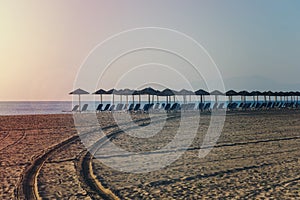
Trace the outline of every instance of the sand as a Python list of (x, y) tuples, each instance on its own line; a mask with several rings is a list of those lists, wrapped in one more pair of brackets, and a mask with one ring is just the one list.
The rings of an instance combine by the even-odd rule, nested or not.
[[(105, 157), (100, 151), (96, 152), (95, 157), (91, 163), (93, 172), (102, 185), (121, 199), (212, 199), (217, 198), (246, 199), (268, 198), (279, 199), (295, 199), (300, 198), (300, 110), (277, 111), (252, 111), (232, 113), (228, 113), (222, 133), (216, 145), (206, 157), (202, 158), (198, 157), (199, 148), (207, 131), (210, 120), (210, 115), (201, 115), (196, 137), (190, 146), (176, 161), (161, 169), (145, 173), (131, 173), (119, 171), (108, 166), (101, 161), (105, 161), (107, 164), (124, 160), (129, 157), (135, 158), (135, 153), (148, 152), (162, 148), (171, 141), (179, 128), (180, 118), (176, 118), (166, 121), (158, 121), (166, 115), (155, 114), (152, 123), (156, 123), (154, 128), (161, 126), (165, 127), (157, 135), (148, 138), (138, 139), (128, 135), (128, 130), (116, 136), (110, 140), (119, 147), (131, 152), (129, 156), (120, 155), (116, 153), (113, 158), (109, 156)], [(37, 189), (39, 197), (47, 199), (102, 199), (102, 195), (90, 188), (82, 174), (81, 162), (87, 152), (77, 135), (72, 115), (60, 115), (4, 116), (0, 116), (0, 171), (1, 182), (0, 193), (0, 199), (15, 199), (19, 197), (24, 197), (22, 189), (23, 178), (27, 171), (34, 161), (67, 139), (74, 137), (72, 141), (54, 150), (46, 157), (37, 174)], [(131, 125), (126, 125), (128, 120), (119, 113), (118, 118), (124, 130), (129, 128), (131, 135), (137, 135), (146, 130), (149, 120)], [(112, 126), (103, 130), (106, 135), (118, 129), (114, 125), (113, 116), (109, 113), (102, 113), (97, 116), (102, 127)], [(152, 164), (161, 164), (163, 160), (155, 159), (150, 163), (145, 159), (142, 164), (145, 169)], [(129, 169), (134, 167), (132, 162), (125, 162), (120, 165)], [(189, 118), (192, 126), (195, 119), (195, 113), (190, 113)], [(147, 118), (147, 115), (137, 115), (132, 116), (136, 119)], [(108, 146), (102, 145), (102, 150), (110, 150)], [(95, 129), (95, 124), (90, 124), (90, 129)], [(148, 156), (155, 158), (155, 153)], [(90, 120), (86, 120), (87, 126)]]

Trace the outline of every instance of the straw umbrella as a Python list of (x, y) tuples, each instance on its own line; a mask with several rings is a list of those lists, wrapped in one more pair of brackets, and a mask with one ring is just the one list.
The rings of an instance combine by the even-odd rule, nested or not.
[(149, 87), (147, 88), (146, 88), (140, 91), (140, 94), (143, 95), (148, 95), (148, 102), (150, 105), (150, 95), (153, 95), (151, 96), (156, 95), (157, 95), (157, 90), (152, 89), (154, 88)]
[[(210, 95), (210, 93), (204, 90), (200, 89), (196, 91), (195, 90), (195, 95), (201, 96), (200, 97), (201, 104), (203, 101), (203, 97), (209, 95)], [(205, 102), (205, 99), (204, 100)]]
[(254, 97), (253, 98), (254, 102), (255, 102), (255, 95), (256, 97), (256, 102), (258, 102), (259, 95), (260, 96), (263, 94), (259, 91), (253, 91), (249, 94)]
[(247, 91), (243, 90), (245, 91), (241, 91), (237, 93), (240, 95), (241, 95), (241, 101), (247, 102), (246, 101), (246, 96), (250, 96), (251, 94)]
[(275, 96), (275, 93), (271, 91), (267, 91), (265, 94), (267, 95), (265, 96), (269, 96), (269, 103), (271, 100), (271, 96)]
[(102, 105), (102, 100), (103, 100), (102, 96), (103, 94), (107, 94), (107, 91), (103, 90), (104, 89), (100, 89), (98, 90), (92, 94), (99, 95), (100, 95), (100, 102)]
[(214, 95), (215, 97), (215, 102), (218, 103), (218, 96), (224, 96), (224, 93), (223, 93), (218, 90), (215, 90), (211, 92), (210, 95)]
[(239, 94), (237, 92), (233, 90), (230, 90), (226, 92), (225, 95), (228, 96), (229, 100), (229, 102), (232, 102), (232, 98), (233, 96), (237, 96)]
[(139, 105), (141, 102), (141, 94), (140, 90), (135, 90), (132, 94), (133, 100), (133, 104), (134, 102), (134, 96), (138, 95), (139, 97)]
[(118, 92), (121, 96), (122, 95), (126, 96), (126, 104), (128, 104), (128, 96), (133, 94), (134, 92), (134, 90), (131, 90), (126, 88), (126, 89), (121, 90)]
[(69, 93), (71, 95), (78, 95), (79, 97), (79, 112), (81, 112), (81, 100), (80, 96), (83, 95), (89, 94), (90, 93), (82, 89), (79, 88)]
[(167, 102), (168, 104), (169, 102), (169, 98), (170, 96), (174, 96), (175, 95), (173, 90), (172, 92), (172, 90), (167, 88), (167, 89), (162, 90), (164, 91), (158, 92), (160, 93), (157, 95), (161, 96), (166, 96)]
[(111, 89), (107, 91), (107, 94), (112, 94), (112, 103), (114, 106), (114, 95), (117, 94), (118, 94), (118, 90), (114, 89)]
[(174, 93), (174, 94), (183, 96), (184, 103), (186, 103), (186, 96), (188, 95), (192, 96), (190, 95), (194, 95), (196, 94), (192, 91), (184, 89), (181, 90), (176, 92), (175, 90)]
[(282, 101), (282, 97), (286, 96), (285, 95), (285, 93), (281, 91), (277, 93), (279, 94), (278, 95), (280, 98), (281, 103)]

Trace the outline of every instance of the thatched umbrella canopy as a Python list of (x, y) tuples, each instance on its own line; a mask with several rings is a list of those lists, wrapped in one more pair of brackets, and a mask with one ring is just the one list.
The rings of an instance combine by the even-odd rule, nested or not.
[(78, 95), (79, 97), (79, 112), (81, 112), (81, 100), (80, 96), (83, 95), (89, 94), (90, 93), (82, 89), (79, 88), (69, 93), (71, 95)]
[(157, 94), (159, 95), (157, 96), (166, 96), (167, 102), (168, 103), (169, 102), (169, 98), (168, 97), (176, 95), (174, 94), (176, 93), (172, 90), (167, 88), (168, 89), (165, 89)]
[(134, 96), (138, 95), (139, 97), (139, 103), (141, 103), (141, 94), (140, 90), (135, 90), (132, 94), (133, 100), (133, 104), (134, 102)]
[(271, 96), (275, 96), (275, 93), (271, 91), (268, 91), (264, 93), (266, 96), (269, 96), (269, 101), (271, 101)]
[(195, 95), (199, 95), (201, 98), (201, 104), (203, 101), (203, 97), (209, 95), (210, 95), (210, 93), (204, 90), (200, 89), (196, 91), (195, 90)]
[(122, 95), (126, 96), (126, 104), (128, 104), (128, 96), (133, 94), (134, 92), (134, 90), (128, 89), (126, 89), (128, 88), (124, 89), (118, 91), (119, 96), (120, 94), (122, 98)]
[(239, 95), (238, 92), (237, 92), (233, 90), (230, 90), (226, 92), (225, 95), (229, 97), (229, 102), (232, 102), (232, 97), (234, 96), (238, 96)]
[(214, 95), (215, 97), (215, 101), (218, 102), (218, 96), (222, 96), (226, 95), (218, 90), (215, 90), (211, 92), (210, 95)]
[(277, 96), (278, 95), (280, 97), (280, 101), (282, 101), (282, 97), (286, 96), (285, 95), (285, 92), (282, 91), (278, 92)]
[(112, 104), (116, 103), (114, 101), (114, 95), (117, 95), (118, 94), (118, 90), (114, 89), (111, 89), (107, 91), (107, 94), (112, 94)]
[[(149, 87), (147, 88), (146, 88), (142, 90), (140, 90), (140, 94), (143, 95), (148, 95), (148, 102), (150, 105), (150, 95), (155, 96), (153, 95), (157, 95), (157, 90), (152, 89), (154, 88)], [(152, 99), (153, 101), (153, 98)]]
[(253, 96), (253, 100), (255, 101), (255, 95), (257, 97), (256, 100), (258, 102), (259, 95), (260, 97), (262, 94), (262, 92), (258, 91), (253, 91), (249, 94), (252, 96)]
[(104, 89), (100, 89), (98, 90), (92, 94), (99, 95), (100, 95), (100, 103), (102, 103), (102, 95), (104, 94), (108, 94), (107, 91), (103, 90)]
[(243, 90), (245, 91), (241, 91), (237, 93), (241, 96), (241, 101), (247, 102), (246, 101), (246, 96), (251, 96), (251, 94), (247, 91)]
[(296, 92), (290, 91), (289, 93), (288, 91), (288, 95), (291, 97), (291, 101), (295, 101), (295, 96), (298, 94)]
[(298, 97), (300, 96), (300, 92), (298, 91), (294, 92), (296, 93), (297, 99), (297, 104), (298, 102)]
[(183, 96), (184, 103), (186, 103), (186, 96), (188, 96), (189, 94), (190, 98), (190, 102), (191, 100), (191, 95), (195, 95), (196, 94), (192, 91), (184, 89), (183, 89), (177, 92), (175, 91), (174, 90), (174, 94), (178, 95)]

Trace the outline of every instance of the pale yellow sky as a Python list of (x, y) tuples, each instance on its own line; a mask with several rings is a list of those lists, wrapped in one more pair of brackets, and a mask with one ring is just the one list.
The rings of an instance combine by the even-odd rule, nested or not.
[[(224, 79), (233, 80), (237, 77), (246, 82), (232, 82), (244, 88), (237, 87), (232, 89), (247, 89), (242, 85), (250, 85), (248, 89), (276, 89), (279, 85), (281, 90), (296, 90), (299, 85), (298, 77), (300, 72), (299, 61), (300, 46), (299, 3), (292, 5), (279, 1), (254, 2), (250, 1), (241, 2), (233, 0), (222, 3), (218, 1), (189, 1), (188, 3), (180, 1), (153, 1), (149, 2), (131, 1), (97, 1), (91, 0), (83, 2), (78, 0), (72, 1), (39, 1), (35, 0), (23, 1), (14, 1), (2, 0), (0, 4), (0, 101), (13, 100), (68, 100), (72, 98), (67, 95), (73, 88), (73, 84), (80, 66), (90, 51), (98, 44), (112, 35), (128, 29), (146, 26), (154, 26), (171, 28), (188, 34), (204, 45), (219, 67)], [(250, 86), (256, 82), (260, 84)], [(268, 83), (263, 80), (270, 80)]]

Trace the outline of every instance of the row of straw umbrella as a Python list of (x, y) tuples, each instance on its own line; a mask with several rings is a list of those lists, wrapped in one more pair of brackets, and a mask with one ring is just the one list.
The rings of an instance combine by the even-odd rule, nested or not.
[[(120, 100), (122, 103), (122, 97), (125, 96), (126, 98), (126, 103), (128, 103), (128, 97), (131, 96), (134, 104), (135, 100), (135, 96), (138, 96), (140, 104), (141, 100), (141, 95), (148, 95), (148, 103), (150, 103), (152, 98), (152, 102), (154, 102), (154, 96), (156, 96), (156, 101), (159, 101), (159, 97), (166, 97), (166, 101), (167, 103), (171, 102), (171, 98), (172, 96), (175, 103), (175, 95), (183, 96), (183, 102), (186, 103), (187, 101), (187, 97), (189, 97), (189, 101), (191, 101), (191, 96), (193, 95), (200, 96), (200, 102), (205, 101), (205, 96), (211, 95), (215, 96), (215, 101), (218, 102), (218, 96), (228, 96), (229, 102), (232, 102), (234, 96), (241, 96), (241, 101), (247, 102), (246, 98), (252, 96), (254, 102), (259, 100), (259, 96), (263, 96), (266, 103), (268, 96), (270, 102), (272, 97), (274, 97), (276, 102), (280, 97), (280, 101), (288, 101), (290, 96), (292, 101), (298, 101), (298, 97), (300, 96), (300, 92), (280, 92), (264, 91), (266, 92), (255, 91), (249, 92), (244, 90), (244, 91), (237, 92), (233, 90), (230, 90), (224, 93), (218, 90), (215, 90), (211, 92), (208, 92), (202, 89), (200, 89), (194, 92), (189, 90), (183, 89), (179, 91), (172, 90), (168, 88), (161, 91), (148, 87), (141, 90), (121, 89), (120, 90), (114, 89), (108, 90), (100, 89), (93, 93), (92, 94), (96, 95), (100, 95), (100, 102), (103, 103), (103, 95), (112, 95), (112, 101), (114, 105), (115, 99), (115, 95), (120, 96)], [(80, 88), (68, 93), (74, 95), (79, 95), (79, 111), (81, 107), (80, 96), (88, 94), (90, 93)]]

